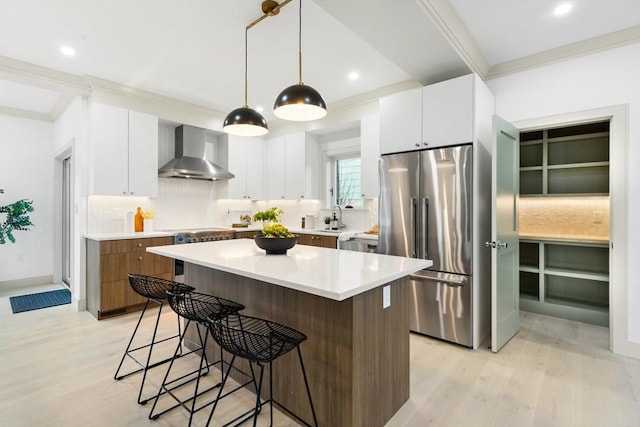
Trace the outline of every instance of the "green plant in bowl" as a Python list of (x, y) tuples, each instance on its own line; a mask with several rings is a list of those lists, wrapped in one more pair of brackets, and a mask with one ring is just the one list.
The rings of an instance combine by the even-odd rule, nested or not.
[(271, 223), (262, 228), (262, 234), (255, 236), (254, 241), (258, 247), (266, 251), (267, 254), (286, 254), (287, 250), (296, 245), (298, 238), (298, 236), (289, 232), (288, 229), (281, 224), (277, 223)]

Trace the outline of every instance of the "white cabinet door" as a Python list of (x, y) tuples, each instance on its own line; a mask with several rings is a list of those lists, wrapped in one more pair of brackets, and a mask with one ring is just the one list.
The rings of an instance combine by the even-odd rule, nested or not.
[(229, 168), (231, 172), (235, 174), (235, 178), (228, 180), (228, 197), (232, 199), (251, 199), (255, 200), (264, 198), (264, 167), (265, 161), (264, 156), (266, 140), (230, 135), (228, 137), (228, 150)]
[(92, 178), (93, 182), (91, 194), (104, 195), (130, 195), (152, 197), (157, 196), (158, 142), (158, 121), (156, 116), (127, 110), (98, 103), (93, 103), (90, 108), (90, 136), (92, 155)]
[(228, 163), (229, 171), (235, 175), (235, 177), (227, 181), (228, 187), (228, 197), (231, 199), (241, 199), (246, 198), (246, 187), (247, 181), (246, 168), (247, 138), (233, 135), (228, 135)]
[(424, 148), (430, 148), (469, 143), (473, 142), (473, 74), (460, 77), (424, 87), (422, 103), (423, 108), (422, 119), (422, 140)]
[(265, 195), (268, 200), (285, 199), (285, 137), (277, 137), (268, 140), (265, 155), (265, 180), (266, 184), (265, 189)]
[(128, 111), (128, 148), (129, 160), (128, 164), (129, 176), (128, 189), (130, 195), (152, 197), (156, 197), (158, 193), (158, 117), (149, 114), (133, 111)]
[(361, 120), (360, 150), (361, 152), (361, 187), (363, 198), (375, 198), (379, 197), (379, 180), (378, 163), (380, 156), (380, 124), (379, 115), (365, 116)]
[(286, 167), (285, 178), (285, 195), (286, 199), (301, 199), (306, 197), (306, 147), (305, 132), (299, 132), (285, 136), (285, 163)]
[(258, 200), (264, 198), (264, 157), (266, 141), (258, 138), (248, 137), (246, 143), (246, 199)]
[(411, 90), (398, 93), (380, 99), (380, 106), (379, 110), (380, 118), (380, 153), (384, 154), (415, 150), (422, 148), (422, 88), (417, 88)]
[(92, 177), (91, 194), (106, 195), (128, 195), (129, 191), (128, 186), (129, 161), (128, 156), (128, 110), (100, 104), (92, 104), (90, 110), (90, 132), (92, 168)]

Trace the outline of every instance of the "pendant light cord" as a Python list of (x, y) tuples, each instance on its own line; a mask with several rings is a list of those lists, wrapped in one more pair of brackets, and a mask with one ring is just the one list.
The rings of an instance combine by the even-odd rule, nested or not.
[(247, 96), (248, 90), (248, 76), (247, 78), (248, 70), (248, 53), (247, 55), (248, 47), (248, 28), (245, 28), (245, 56), (244, 61), (245, 59), (244, 70), (244, 107), (248, 109), (248, 100)]
[(301, 40), (302, 18), (302, 14), (301, 10), (302, 6), (302, 0), (299, 0), (299, 84), (301, 85), (303, 84), (302, 79), (302, 57)]

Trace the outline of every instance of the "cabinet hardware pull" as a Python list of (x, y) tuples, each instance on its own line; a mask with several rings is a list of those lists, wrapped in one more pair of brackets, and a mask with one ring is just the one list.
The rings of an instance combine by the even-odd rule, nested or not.
[(141, 261), (144, 259), (142, 258), (144, 257), (140, 256), (137, 258)]

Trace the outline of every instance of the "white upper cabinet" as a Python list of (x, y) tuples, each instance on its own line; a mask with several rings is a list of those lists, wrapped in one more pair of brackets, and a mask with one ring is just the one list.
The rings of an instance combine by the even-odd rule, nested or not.
[(380, 124), (379, 115), (372, 115), (361, 118), (360, 142), (361, 160), (361, 187), (363, 198), (375, 198), (379, 197), (379, 180), (378, 163), (380, 156)]
[(235, 174), (235, 178), (228, 180), (228, 197), (234, 199), (242, 199), (259, 200), (264, 198), (264, 157), (266, 141), (259, 138), (228, 135), (229, 170)]
[(285, 199), (299, 199), (310, 198), (306, 189), (306, 183), (307, 179), (306, 174), (306, 149), (305, 132), (299, 132), (285, 136), (285, 163), (286, 167), (285, 178)]
[(267, 142), (267, 147), (265, 155), (265, 194), (266, 198), (272, 200), (285, 198), (285, 137), (270, 138)]
[(90, 194), (103, 195), (128, 195), (152, 197), (156, 197), (158, 190), (158, 120), (156, 116), (97, 103), (93, 103), (90, 107), (90, 137), (92, 170)]
[(380, 115), (380, 150), (382, 154), (416, 150), (422, 148), (422, 88), (417, 88), (388, 96), (380, 99), (379, 111)]
[(479, 90), (474, 74), (464, 76), (416, 89), (403, 92), (380, 99), (380, 153), (385, 154), (469, 143), (474, 142), (474, 117), (476, 106), (475, 92)]
[(318, 145), (313, 139), (304, 132), (298, 132), (286, 136), (269, 139), (265, 156), (265, 164), (266, 198), (271, 200), (282, 199), (317, 199), (319, 195), (319, 189), (320, 153)]
[(422, 139), (423, 147), (428, 148), (469, 143), (473, 141), (473, 73), (461, 77), (424, 87), (422, 91)]

